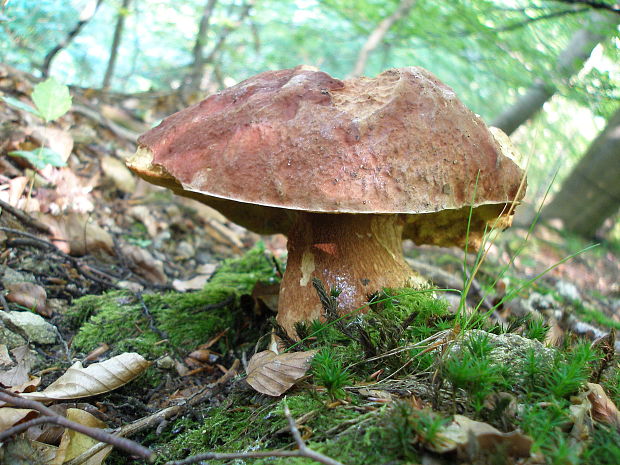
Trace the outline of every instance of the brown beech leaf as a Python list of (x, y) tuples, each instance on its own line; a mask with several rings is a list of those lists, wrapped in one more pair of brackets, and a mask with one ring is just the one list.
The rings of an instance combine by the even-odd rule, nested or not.
[(288, 390), (299, 379), (304, 376), (309, 368), (311, 360), (318, 351), (314, 350), (303, 352), (294, 352), (278, 354), (270, 350), (266, 350), (255, 354), (249, 362), (247, 370), (247, 382), (258, 392), (275, 397), (279, 396)]
[(152, 256), (148, 250), (130, 244), (126, 244), (121, 247), (121, 253), (129, 260), (129, 266), (132, 271), (153, 283), (163, 285), (167, 283), (167, 277), (164, 271), (163, 263)]
[(472, 420), (462, 415), (455, 415), (453, 422), (440, 430), (437, 441), (426, 444), (427, 449), (440, 453), (446, 453), (456, 450), (462, 455), (468, 455), (472, 460), (481, 452), (492, 452), (498, 448), (505, 451), (509, 455), (515, 457), (529, 457), (533, 442), (531, 438), (517, 431), (506, 433), (501, 432), (492, 426), (486, 423)]
[(589, 391), (587, 395), (592, 406), (591, 413), (593, 419), (600, 422), (610, 424), (620, 431), (620, 413), (614, 403), (607, 395), (602, 387), (598, 384), (592, 383), (588, 383)]
[(31, 353), (28, 345), (23, 345), (10, 350), (15, 360), (14, 366), (4, 370), (0, 370), (0, 385), (9, 388), (15, 392), (20, 392), (19, 387), (30, 382), (29, 372), (35, 360)]
[(136, 353), (124, 353), (105, 361), (83, 368), (81, 363), (77, 362), (68, 369), (63, 375), (41, 392), (23, 393), (22, 397), (29, 398), (41, 401), (50, 400), (73, 399), (101, 394), (116, 389), (132, 380), (144, 371), (151, 364), (140, 355)]
[[(55, 459), (52, 465), (60, 465), (73, 459), (81, 454), (99, 442), (95, 439), (70, 429), (65, 429), (60, 442)], [(94, 428), (106, 428), (107, 425), (86, 411), (74, 408), (69, 408), (66, 413), (66, 418), (77, 423)], [(108, 446), (94, 456), (82, 463), (86, 465), (100, 465), (108, 454), (111, 452), (112, 446)]]
[(35, 310), (39, 314), (46, 317), (50, 317), (52, 312), (47, 306), (47, 295), (44, 288), (34, 283), (28, 282), (16, 282), (8, 285), (7, 288), (9, 292), (6, 297), (10, 301), (20, 305), (29, 309)]
[(0, 432), (8, 429), (12, 427), (18, 423), (24, 421), (37, 417), (38, 413), (34, 410), (30, 409), (24, 409), (8, 407), (3, 407), (5, 408), (0, 408)]

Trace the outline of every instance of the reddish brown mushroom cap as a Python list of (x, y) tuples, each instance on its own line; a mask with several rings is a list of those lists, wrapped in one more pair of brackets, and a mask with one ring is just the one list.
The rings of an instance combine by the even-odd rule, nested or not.
[[(301, 66), (296, 68), (262, 73), (214, 95), (166, 119), (139, 139), (140, 151), (128, 164), (131, 168), (151, 180), (212, 204), (240, 224), (263, 233), (285, 232), (290, 225), (290, 214), (279, 209), (337, 213), (390, 213), (423, 214), (446, 210), (457, 210), (469, 205), (474, 197), (475, 179), (479, 177), (474, 205), (493, 204), (502, 206), (516, 198), (523, 171), (512, 160), (506, 157), (484, 123), (458, 100), (453, 91), (428, 71), (416, 67), (389, 70), (372, 79), (365, 77), (342, 81), (309, 67)], [(418, 227), (410, 227), (405, 234), (427, 243), (425, 236)], [(253, 205), (228, 206), (227, 200)], [(258, 209), (254, 205), (277, 208)]]

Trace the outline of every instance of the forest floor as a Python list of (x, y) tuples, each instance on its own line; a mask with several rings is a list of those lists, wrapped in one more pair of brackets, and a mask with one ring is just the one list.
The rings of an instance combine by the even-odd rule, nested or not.
[[(615, 333), (620, 327), (620, 244), (604, 243), (576, 255), (591, 244), (548, 225), (514, 226), (497, 237), (474, 279), (463, 281), (464, 261), (471, 271), (476, 260), (455, 249), (404, 245), (409, 264), (441, 289), (470, 289), (466, 301), (455, 292), (386, 291), (377, 297), (365, 317), (311, 324), (303, 341), (252, 365), (251, 356), (268, 348), (281, 273), (287, 257), (285, 236), (261, 237), (236, 226), (211, 209), (134, 178), (121, 161), (135, 150), (136, 136), (177, 105), (169, 95), (104, 96), (93, 90), (72, 89), (73, 107), (66, 115), (47, 125), (27, 111), (0, 102), (0, 385), (0, 443), (0, 464), (142, 463), (140, 444), (156, 454), (156, 463), (172, 463), (200, 453), (240, 453), (242, 463), (440, 464), (445, 463), (620, 463), (620, 381)], [(67, 167), (47, 167), (35, 173), (24, 159), (6, 155), (13, 150), (30, 150), (43, 144), (66, 156)], [(35, 81), (28, 75), (0, 66), (0, 94), (28, 103)], [(136, 441), (109, 451), (110, 437), (76, 434), (59, 417)], [(292, 385), (283, 397), (280, 384)], [(266, 385), (260, 394), (251, 386)]]

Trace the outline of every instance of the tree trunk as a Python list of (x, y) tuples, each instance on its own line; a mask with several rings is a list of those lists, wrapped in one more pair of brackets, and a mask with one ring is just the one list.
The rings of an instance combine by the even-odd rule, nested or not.
[(379, 24), (372, 32), (361, 49), (358, 55), (357, 60), (353, 69), (348, 77), (358, 77), (363, 74), (370, 54), (377, 48), (391, 27), (397, 22), (408, 14), (415, 4), (417, 0), (401, 0), (395, 11), (389, 16), (383, 19)]
[(102, 86), (102, 90), (108, 90), (110, 87), (111, 80), (113, 76), (118, 55), (118, 51), (122, 38), (125, 20), (131, 0), (123, 0), (122, 6), (118, 13), (113, 39), (111, 47), (110, 56), (103, 81)]
[(93, 18), (96, 12), (103, 1), (104, 0), (92, 0), (86, 4), (82, 11), (78, 22), (72, 30), (68, 32), (64, 39), (60, 41), (57, 45), (48, 52), (45, 57), (41, 69), (42, 75), (47, 78), (52, 61), (59, 52), (68, 46), (79, 33), (84, 26)]
[(207, 0), (205, 4), (201, 18), (199, 23), (199, 27), (192, 54), (193, 58), (192, 70), (190, 75), (189, 86), (193, 91), (200, 87), (205, 64), (204, 49), (210, 24), (210, 20), (214, 10), (217, 0)]
[(563, 184), (560, 191), (548, 205), (542, 210), (542, 219), (558, 218), (562, 220), (566, 229), (585, 237), (593, 237), (605, 220), (615, 214), (620, 206), (620, 107), (609, 120), (606, 127), (596, 138)]
[[(611, 24), (618, 24), (620, 20), (620, 15), (614, 14), (607, 14), (591, 13), (585, 26), (574, 34), (568, 45), (559, 56), (554, 70), (558, 78), (567, 80), (579, 71), (592, 52), (596, 45), (608, 37), (604, 32), (608, 29)], [(541, 79), (537, 79), (526, 92), (509, 108), (494, 120), (491, 125), (502, 129), (505, 133), (510, 135), (522, 124), (536, 114), (555, 93), (557, 89), (554, 85)]]

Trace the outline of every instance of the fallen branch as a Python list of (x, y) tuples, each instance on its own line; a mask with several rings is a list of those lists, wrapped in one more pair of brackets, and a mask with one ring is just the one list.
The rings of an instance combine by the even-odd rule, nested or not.
[[(43, 248), (50, 251), (71, 263), (81, 275), (90, 280), (109, 287), (119, 288), (116, 284), (115, 284), (96, 277), (93, 273), (99, 274), (111, 279), (115, 278), (88, 265), (82, 264), (80, 260), (65, 253), (52, 243), (29, 233), (15, 229), (0, 226), (0, 230), (10, 234), (21, 236), (29, 239), (29, 241), (16, 242), (15, 245), (26, 245), (34, 247)], [(11, 246), (11, 242), (7, 240), (7, 247)]]
[(167, 462), (165, 465), (187, 465), (199, 462), (205, 460), (228, 460), (250, 458), (283, 457), (301, 457), (308, 458), (325, 465), (343, 465), (342, 463), (309, 448), (307, 446), (301, 437), (300, 433), (287, 405), (286, 400), (283, 400), (283, 410), (289, 424), (290, 431), (297, 445), (298, 449), (294, 451), (269, 451), (249, 452), (227, 453), (205, 453), (196, 455), (180, 461)]
[[(200, 403), (209, 397), (217, 393), (231, 379), (235, 376), (239, 368), (240, 364), (239, 360), (235, 360), (227, 373), (214, 382), (209, 384), (192, 396), (183, 404), (168, 407), (148, 416), (135, 421), (114, 431), (115, 436), (122, 437), (126, 437), (131, 436), (168, 420), (182, 414), (189, 409)], [(63, 465), (80, 465), (109, 445), (105, 442), (99, 442), (78, 456)]]
[(15, 426), (0, 433), (0, 442), (3, 442), (12, 436), (25, 430), (32, 426), (44, 423), (52, 423), (78, 432), (97, 440), (121, 449), (130, 454), (150, 461), (154, 456), (154, 452), (147, 448), (131, 440), (113, 435), (103, 430), (86, 426), (63, 417), (41, 403), (37, 401), (22, 398), (4, 389), (0, 389), (0, 400), (16, 407), (37, 410), (42, 416)]
[(42, 232), (47, 234), (51, 234), (51, 230), (49, 226), (37, 220), (21, 210), (1, 200), (0, 201), (0, 209), (4, 210), (12, 215), (26, 225), (38, 230)]

